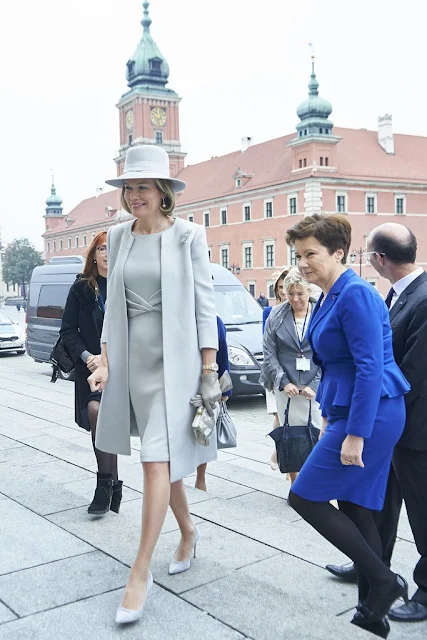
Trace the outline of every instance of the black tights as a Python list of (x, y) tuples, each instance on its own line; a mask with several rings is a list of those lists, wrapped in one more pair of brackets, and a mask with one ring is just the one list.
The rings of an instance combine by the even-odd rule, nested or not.
[(339, 510), (327, 502), (316, 502), (304, 499), (297, 495), (290, 490), (288, 501), (293, 509), (325, 538), (354, 562), (359, 580), (359, 599), (366, 600), (370, 586), (379, 586), (391, 583), (393, 575), (382, 560), (382, 546), (377, 527), (376, 527), (372, 511), (356, 504), (344, 501), (338, 501)]
[(95, 445), (96, 427), (100, 403), (95, 400), (91, 400), (87, 406), (88, 418), (91, 431), (92, 442), (98, 466), (98, 472), (103, 474), (112, 473), (114, 482), (118, 480), (117, 455), (103, 452), (98, 449)]

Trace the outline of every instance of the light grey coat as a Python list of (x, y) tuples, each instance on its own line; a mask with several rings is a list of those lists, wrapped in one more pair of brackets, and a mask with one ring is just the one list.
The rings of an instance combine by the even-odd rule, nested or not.
[[(167, 423), (170, 458), (170, 481), (174, 482), (193, 472), (198, 465), (216, 459), (216, 437), (212, 438), (209, 448), (197, 444), (191, 427), (195, 412), (189, 401), (199, 390), (201, 370), (201, 348), (218, 348), (218, 336), (214, 294), (205, 231), (203, 227), (177, 218), (172, 228), (161, 236), (161, 272), (163, 351)], [(97, 426), (96, 445), (100, 450), (111, 453), (131, 455), (130, 435), (139, 435), (130, 402), (128, 376), (128, 325), (123, 272), (127, 257), (134, 240), (132, 232), (133, 220), (110, 228), (108, 235), (108, 297), (101, 341), (107, 344), (109, 367), (109, 380), (103, 392)]]

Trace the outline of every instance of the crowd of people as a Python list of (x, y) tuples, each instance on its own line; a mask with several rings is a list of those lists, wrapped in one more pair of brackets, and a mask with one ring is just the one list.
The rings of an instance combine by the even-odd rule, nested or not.
[[(410, 230), (399, 224), (382, 224), (370, 233), (366, 255), (375, 269), (393, 285), (385, 301), (371, 285), (346, 267), (352, 230), (346, 216), (317, 214), (303, 219), (287, 231), (287, 243), (295, 249), (298, 268), (282, 268), (274, 277), (277, 304), (272, 308), (263, 294), (258, 301), (264, 307), (263, 332), (264, 358), (260, 380), (266, 391), (268, 413), (274, 415), (274, 428), (284, 425), (313, 425), (317, 441), (302, 465), (286, 468), (292, 482), (287, 503), (328, 541), (354, 561), (351, 567), (327, 566), (328, 570), (342, 580), (358, 582), (358, 602), (352, 623), (385, 639), (390, 631), (388, 619), (408, 621), (427, 620), (427, 501), (425, 490), (427, 475), (427, 274), (416, 265), (416, 239)], [(215, 437), (204, 447), (196, 441), (192, 428), (194, 409), (190, 401), (197, 395), (210, 416), (229, 397), (220, 390), (219, 377), (228, 367), (225, 327), (216, 313), (205, 231), (202, 227), (173, 216), (177, 192), (185, 189), (185, 182), (170, 178), (168, 154), (160, 147), (140, 145), (128, 149), (123, 175), (106, 183), (121, 189), (122, 206), (133, 218), (96, 236), (89, 248), (84, 269), (70, 289), (61, 327), (61, 338), (75, 364), (75, 422), (91, 433), (98, 468), (96, 490), (88, 512), (101, 517), (111, 510), (119, 514), (123, 482), (118, 478), (117, 456), (131, 454), (130, 436), (139, 436), (144, 489), (140, 542), (115, 620), (121, 625), (141, 619), (153, 578), (149, 567), (169, 505), (178, 523), (182, 538), (169, 565), (170, 575), (189, 570), (200, 535), (190, 515), (183, 479), (197, 470), (196, 487), (206, 491), (206, 465), (217, 457)], [(390, 562), (403, 500), (421, 559), (413, 572), (418, 591), (409, 599), (407, 580), (391, 571)], [(281, 461), (274, 453), (270, 464), (275, 470)], [(406, 603), (392, 609), (400, 596)]]

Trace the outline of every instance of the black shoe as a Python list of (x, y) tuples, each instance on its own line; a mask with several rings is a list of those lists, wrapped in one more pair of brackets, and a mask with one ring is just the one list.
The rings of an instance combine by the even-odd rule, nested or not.
[(403, 597), (406, 603), (409, 603), (408, 592), (408, 585), (405, 579), (396, 573), (393, 586), (371, 589), (365, 604), (359, 607), (353, 619), (355, 624), (362, 623), (368, 623), (382, 620), (389, 612), (392, 605), (398, 598)]
[(356, 571), (353, 564), (349, 567), (330, 565), (326, 565), (326, 570), (330, 572), (330, 573), (344, 582), (349, 583), (357, 583), (357, 578)]
[(110, 510), (118, 514), (120, 509), (120, 506), (122, 498), (122, 491), (123, 481), (115, 481), (113, 484), (113, 490), (111, 503)]
[(385, 617), (380, 620), (372, 622), (366, 622), (356, 619), (356, 615), (351, 622), (351, 623), (381, 638), (386, 639), (390, 631), (390, 625), (388, 621)]
[(113, 479), (112, 474), (107, 474), (97, 473), (97, 485), (93, 500), (88, 509), (88, 513), (92, 515), (104, 515), (109, 512), (113, 493)]
[(427, 607), (419, 602), (411, 600), (407, 603), (403, 605), (393, 609), (389, 613), (389, 618), (395, 621), (412, 622), (416, 622), (420, 621), (427, 620)]

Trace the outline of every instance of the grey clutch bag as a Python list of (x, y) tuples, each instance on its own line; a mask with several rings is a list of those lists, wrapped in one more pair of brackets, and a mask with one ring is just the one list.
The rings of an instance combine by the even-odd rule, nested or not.
[[(209, 446), (215, 426), (218, 426), (220, 419), (220, 413), (224, 403), (221, 402), (216, 404), (213, 417), (210, 416), (203, 405), (201, 396), (197, 395), (190, 401), (193, 406), (197, 407), (197, 411), (192, 423), (193, 430), (197, 443), (203, 446)], [(219, 381), (221, 391), (224, 393), (232, 388), (232, 383), (228, 371), (225, 371)], [(236, 444), (232, 445), (224, 445), (222, 448), (226, 446), (236, 446)]]
[(237, 430), (230, 417), (225, 401), (221, 405), (217, 422), (217, 449), (221, 449), (237, 447)]

